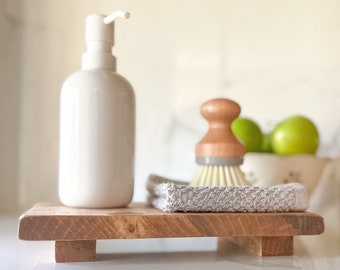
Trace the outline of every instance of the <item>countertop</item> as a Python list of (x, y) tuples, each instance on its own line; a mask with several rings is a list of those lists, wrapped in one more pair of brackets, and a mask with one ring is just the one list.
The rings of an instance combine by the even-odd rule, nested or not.
[(340, 269), (340, 256), (339, 243), (335, 243), (328, 239), (326, 234), (311, 236), (298, 236), (294, 238), (294, 256), (262, 257), (247, 253), (230, 243), (223, 251), (217, 251), (217, 238), (186, 238), (123, 240), (107, 240), (97, 241), (97, 249), (98, 257), (96, 262), (76, 263), (54, 263), (54, 241), (24, 241), (18, 240), (17, 232), (18, 226), (18, 216), (1, 216), (0, 221), (0, 252), (1, 256), (0, 269), (7, 269), (124, 269), (186, 269), (191, 268), (196, 270), (203, 269), (263, 269)]

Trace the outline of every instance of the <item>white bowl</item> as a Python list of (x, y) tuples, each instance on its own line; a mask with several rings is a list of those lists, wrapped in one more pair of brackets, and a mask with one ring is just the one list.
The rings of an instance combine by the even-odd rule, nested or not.
[(253, 185), (265, 187), (286, 183), (297, 182), (305, 186), (309, 194), (312, 193), (322, 174), (324, 167), (330, 160), (330, 158), (323, 158), (312, 155), (301, 155), (283, 156), (267, 153), (247, 153), (244, 157), (244, 161), (242, 167), (241, 167), (247, 178)]

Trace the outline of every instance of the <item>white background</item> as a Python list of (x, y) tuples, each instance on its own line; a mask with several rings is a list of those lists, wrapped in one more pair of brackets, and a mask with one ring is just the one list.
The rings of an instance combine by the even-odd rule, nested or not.
[(249, 1), (199, 0), (164, 1), (148, 0), (102, 1), (66, 0), (0, 0), (0, 9), (0, 212), (5, 213), (25, 209), (39, 201), (57, 201), (57, 185), (59, 114), (59, 96), (61, 86), (66, 77), (80, 68), (81, 56), (85, 48), (84, 39), (84, 21), (87, 14), (94, 13), (106, 13), (119, 9), (130, 10), (131, 18), (127, 21), (119, 20), (116, 24), (116, 44), (114, 52), (118, 60), (118, 71), (130, 81), (136, 92), (137, 116), (135, 201), (144, 201), (146, 197), (145, 181), (150, 173), (158, 173), (166, 176), (189, 180), (196, 168), (194, 160), (194, 147), (206, 130), (206, 124), (199, 115), (199, 105), (207, 99), (214, 97), (226, 97), (236, 100), (242, 107), (242, 115), (254, 118), (266, 132), (280, 120), (294, 114), (302, 114), (309, 117), (317, 124), (321, 137), (319, 155), (335, 157), (340, 155), (340, 1), (324, 0), (271, 1), (257, 0)]

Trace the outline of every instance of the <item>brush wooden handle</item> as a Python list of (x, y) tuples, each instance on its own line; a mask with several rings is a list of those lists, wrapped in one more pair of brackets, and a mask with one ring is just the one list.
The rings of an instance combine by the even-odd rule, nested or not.
[(196, 146), (196, 157), (243, 157), (245, 146), (237, 140), (231, 129), (231, 122), (239, 116), (241, 109), (239, 104), (229, 99), (217, 98), (218, 99), (213, 99), (206, 102), (201, 106), (201, 114), (209, 122), (209, 129), (207, 133)]

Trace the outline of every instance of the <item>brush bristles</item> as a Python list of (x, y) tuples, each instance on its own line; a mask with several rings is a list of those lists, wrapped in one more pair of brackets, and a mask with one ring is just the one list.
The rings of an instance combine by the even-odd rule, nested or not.
[(203, 165), (199, 166), (196, 172), (190, 185), (193, 186), (249, 186), (250, 184), (246, 179), (244, 174), (238, 166), (217, 166), (209, 165), (211, 166)]

